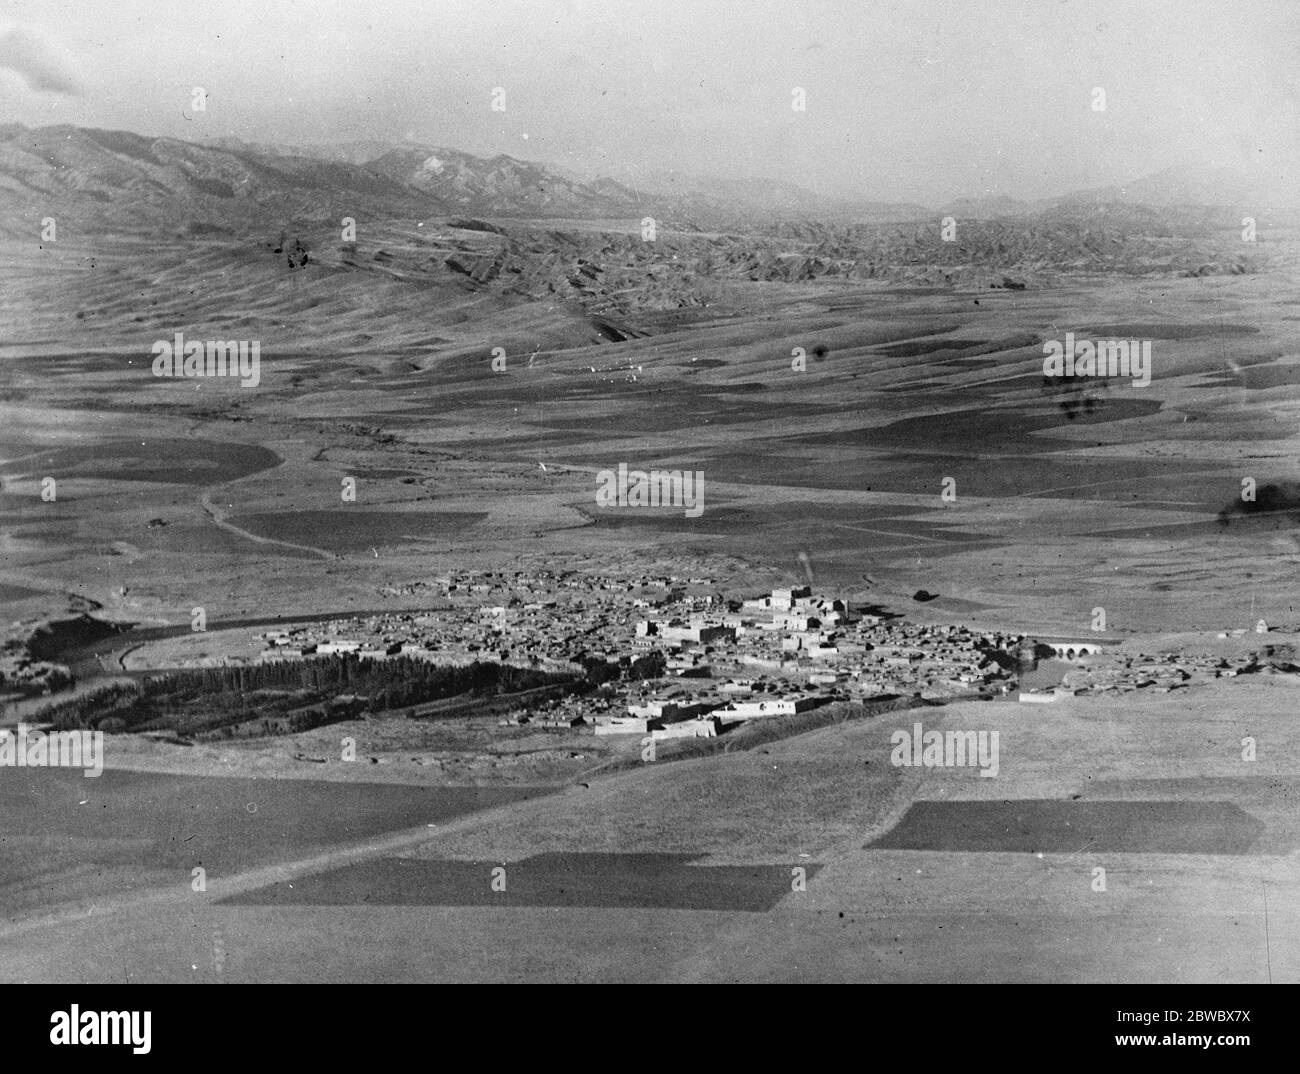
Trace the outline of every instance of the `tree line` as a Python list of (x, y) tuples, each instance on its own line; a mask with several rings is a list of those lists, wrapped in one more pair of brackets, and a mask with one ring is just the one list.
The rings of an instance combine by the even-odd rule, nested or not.
[[(126, 683), (112, 683), (45, 708), (40, 716), (61, 730), (92, 728), (111, 733), (121, 731), (171, 731), (181, 734), (195, 734), (257, 718), (296, 713), (291, 722), (295, 731), (359, 711), (379, 712), (465, 694), (486, 696), (515, 692), (540, 686), (585, 683), (573, 675), (491, 662), (445, 666), (401, 655), (380, 661), (349, 654), (334, 655), (253, 665), (176, 670)], [(297, 712), (312, 705), (323, 705), (321, 718)], [(334, 704), (346, 698), (351, 704)]]

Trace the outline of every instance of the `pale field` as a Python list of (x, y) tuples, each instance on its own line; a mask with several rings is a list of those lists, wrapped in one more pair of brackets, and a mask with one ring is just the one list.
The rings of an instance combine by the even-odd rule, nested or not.
[[(202, 897), (177, 886), (110, 899), (92, 914), (9, 926), (0, 942), (6, 979), (21, 980), (663, 980), (1300, 981), (1300, 827), (1293, 806), (1300, 770), (1300, 749), (1291, 730), (1299, 693), (1291, 680), (1253, 678), (1116, 704), (1082, 697), (1048, 706), (968, 703), (824, 729), (742, 754), (642, 768), (544, 798), (340, 848), (321, 856), (220, 877)], [(1260, 823), (1256, 840), (1232, 853), (1120, 852), (1087, 844), (1072, 852), (1026, 853), (865, 849), (916, 801), (1074, 799), (1090, 802), (1197, 801), (1235, 804)], [(701, 868), (731, 864), (808, 872), (806, 891), (790, 890), (767, 911), (489, 904), (490, 868), (527, 876), (528, 859), (554, 852), (624, 854), (647, 850), (688, 853)], [(1001, 746), (998, 778), (981, 779), (973, 769), (898, 769), (889, 764), (891, 732), (917, 720), (928, 729), (999, 730)], [(445, 859), (477, 864), (482, 889), (428, 903), (384, 863), (408, 863), (407, 870)], [(1240, 741), (1248, 734), (1258, 742), (1255, 761), (1242, 760)], [(330, 894), (346, 879), (348, 904), (331, 905)], [(274, 889), (283, 895), (279, 905), (258, 905)], [(213, 962), (214, 937), (225, 955)]]

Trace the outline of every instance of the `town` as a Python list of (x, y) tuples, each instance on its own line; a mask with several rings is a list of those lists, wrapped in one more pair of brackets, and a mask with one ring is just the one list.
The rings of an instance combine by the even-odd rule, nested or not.
[[(853, 607), (837, 596), (814, 593), (812, 586), (777, 588), (761, 596), (735, 598), (707, 576), (644, 575), (631, 580), (574, 571), (474, 572), (435, 581), (444, 605), (436, 610), (337, 620), (267, 631), (258, 663), (351, 653), (361, 660), (386, 660), (400, 655), (447, 665), (497, 661), (544, 670), (585, 672), (608, 667), (601, 692), (542, 699), (508, 712), (502, 724), (593, 729), (596, 735), (649, 735), (655, 738), (712, 737), (748, 720), (793, 715), (833, 702), (905, 697), (934, 702), (975, 699), (1044, 703), (1079, 694), (1146, 689), (1169, 691), (1221, 677), (1292, 670), (1294, 665), (1253, 654), (1232, 660), (1210, 654), (1137, 654), (1094, 642), (1044, 642), (1022, 634), (976, 631), (961, 625), (917, 624), (878, 606)], [(1020, 680), (1047, 661), (1036, 686)]]

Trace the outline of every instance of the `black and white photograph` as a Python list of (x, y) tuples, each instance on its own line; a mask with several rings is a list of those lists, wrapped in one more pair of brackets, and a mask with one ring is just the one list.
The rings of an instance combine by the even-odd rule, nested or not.
[[(0, 4), (0, 976), (11, 985), (736, 984), (1239, 986), (1300, 983), (1300, 4), (1276, 0), (379, 0), (19, 1)], [(1093, 1027), (1117, 1050), (1250, 1047), (1250, 1014), (1169, 1001), (1116, 1009)], [(149, 1049), (129, 986), (103, 1012), (66, 987), (35, 1034), (53, 1047)]]

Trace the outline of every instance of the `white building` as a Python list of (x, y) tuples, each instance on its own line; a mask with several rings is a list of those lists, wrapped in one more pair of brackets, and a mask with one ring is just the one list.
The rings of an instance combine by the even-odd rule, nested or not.
[(610, 717), (598, 716), (594, 731), (596, 735), (628, 734), (647, 734), (648, 722), (645, 718), (639, 719), (627, 717)]
[(779, 611), (789, 611), (796, 600), (804, 599), (811, 596), (811, 588), (806, 586), (797, 588), (781, 589), (774, 589), (770, 599), (770, 606)]
[(718, 729), (717, 720), (706, 718), (698, 718), (671, 724), (663, 728), (655, 729), (650, 732), (651, 737), (657, 741), (662, 739), (716, 737)]
[(754, 699), (743, 701), (735, 700), (722, 709), (716, 710), (716, 715), (724, 721), (730, 721), (773, 716), (790, 715), (812, 708), (816, 703), (816, 699), (803, 696), (789, 696), (787, 697), (770, 697), (762, 700)]

